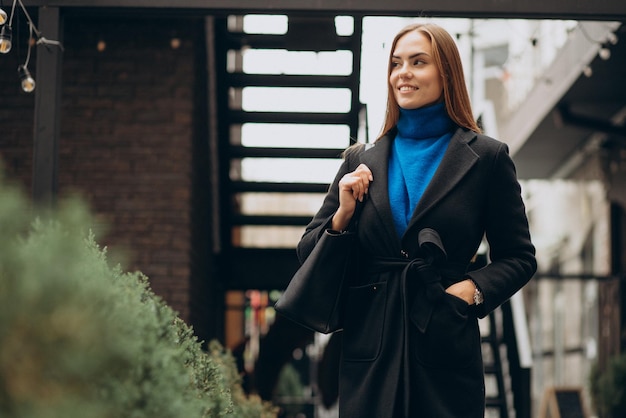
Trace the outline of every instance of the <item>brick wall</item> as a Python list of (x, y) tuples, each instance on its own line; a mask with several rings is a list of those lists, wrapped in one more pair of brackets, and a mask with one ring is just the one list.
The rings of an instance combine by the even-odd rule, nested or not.
[[(18, 65), (22, 64), (24, 59), (24, 50), (20, 51), (22, 56), (18, 58), (18, 42), (25, 44), (28, 39), (18, 36), (21, 34), (16, 32), (13, 39), (13, 49), (7, 54), (0, 54), (0, 163), (4, 168), (5, 175), (10, 179), (20, 182), (23, 186), (29, 190), (32, 182), (33, 136), (34, 106), (34, 95), (22, 92), (17, 72)], [(32, 59), (29, 68), (34, 69), (36, 64)]]
[[(78, 192), (85, 197), (98, 217), (109, 226), (108, 234), (99, 241), (114, 251), (125, 250), (127, 259), (126, 269), (143, 271), (149, 278), (153, 289), (185, 318), (189, 319), (191, 259), (192, 154), (194, 139), (194, 86), (196, 74), (195, 52), (202, 35), (200, 22), (185, 20), (99, 19), (83, 18), (65, 18), (61, 139), (59, 146), (59, 191), (61, 195)], [(0, 57), (0, 87), (3, 93), (0, 99), (0, 155), (11, 178), (19, 179), (28, 189), (32, 180), (32, 136), (34, 96), (20, 92), (16, 69), (18, 64), (16, 53)], [(170, 43), (173, 36), (181, 39), (180, 46), (173, 49)], [(96, 49), (100, 40), (107, 44), (103, 52)]]

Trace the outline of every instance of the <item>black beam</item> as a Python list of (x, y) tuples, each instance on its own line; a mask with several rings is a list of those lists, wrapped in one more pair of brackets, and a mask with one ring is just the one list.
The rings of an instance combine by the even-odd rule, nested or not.
[(187, 9), (194, 12), (253, 13), (266, 13), (283, 14), (291, 12), (312, 12), (346, 14), (417, 16), (496, 18), (548, 18), (586, 20), (626, 20), (626, 2), (613, 0), (582, 0), (574, 2), (567, 0), (528, 0), (524, 1), (512, 0), (476, 0), (471, 2), (455, 0), (424, 0), (418, 3), (401, 0), (371, 0), (349, 1), (325, 0), (262, 0), (179, 0), (175, 1), (167, 0), (23, 0), (27, 6), (73, 7), (90, 8)]
[(263, 215), (232, 215), (231, 217), (233, 225), (244, 226), (252, 225), (257, 226), (307, 226), (313, 217), (311, 216)]
[(560, 274), (540, 273), (536, 273), (533, 277), (534, 280), (551, 280), (555, 281), (568, 280), (591, 281), (605, 282), (622, 281), (626, 282), (626, 274), (622, 273), (607, 275), (596, 275), (591, 273), (569, 274)]
[(238, 49), (245, 47), (256, 49), (282, 49), (302, 51), (312, 51), (325, 50), (330, 51), (350, 49), (351, 36), (336, 36), (331, 49), (330, 47), (323, 48), (323, 44), (316, 46), (309, 44), (300, 45), (289, 39), (284, 35), (262, 34), (250, 34), (239, 32), (230, 32), (222, 39), (229, 48)]
[(277, 75), (230, 73), (228, 77), (229, 86), (236, 87), (265, 86), (280, 87), (313, 87), (336, 88), (350, 88), (350, 76), (334, 76), (312, 75), (287, 75), (283, 74)]
[[(351, 100), (351, 104), (350, 117), (351, 121), (350, 126), (350, 138), (357, 138), (358, 134), (361, 111), (364, 108), (360, 101), (361, 69), (362, 36), (363, 30), (363, 18), (354, 18), (354, 34), (352, 37), (352, 48), (353, 54), (352, 69), (353, 71), (351, 91), (352, 95)], [(365, 125), (367, 127), (366, 114), (365, 112), (363, 119)]]
[(566, 124), (579, 127), (590, 130), (615, 135), (621, 136), (626, 138), (626, 126), (622, 125), (617, 125), (608, 120), (605, 120), (572, 112), (569, 106), (564, 104), (558, 105), (558, 113), (562, 121)]
[[(37, 48), (36, 77), (34, 128), (33, 163), (33, 200), (43, 208), (49, 208), (54, 205), (58, 191), (58, 146), (60, 133), (61, 81), (62, 51), (58, 46), (46, 44), (40, 44)], [(40, 7), (38, 15), (38, 28), (47, 38), (62, 41), (62, 21), (59, 8), (55, 7)]]
[(251, 112), (232, 110), (228, 113), (232, 123), (283, 123), (306, 124), (326, 124), (349, 125), (350, 113), (326, 113), (288, 112)]
[(265, 192), (288, 193), (327, 193), (329, 185), (321, 183), (282, 183), (260, 182), (255, 182), (233, 181), (231, 185), (233, 192)]
[(345, 149), (329, 148), (281, 148), (259, 147), (231, 146), (230, 149), (230, 156), (233, 158), (244, 158), (248, 157), (259, 158), (316, 158), (329, 159), (340, 158)]
[(240, 248), (233, 248), (230, 255), (230, 262), (227, 263), (230, 267), (229, 275), (227, 280), (224, 284), (225, 288), (231, 290), (245, 290), (249, 289), (270, 290), (276, 289), (280, 290), (284, 289), (299, 266), (298, 260), (295, 249)]

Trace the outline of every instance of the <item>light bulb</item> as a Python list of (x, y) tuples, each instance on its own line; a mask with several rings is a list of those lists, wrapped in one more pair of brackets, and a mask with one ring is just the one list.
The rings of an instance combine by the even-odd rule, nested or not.
[(0, 25), (4, 25), (6, 22), (8, 18), (7, 14), (4, 10), (0, 8)]
[(611, 57), (611, 53), (610, 49), (604, 46), (599, 50), (598, 54), (599, 56), (602, 60), (607, 60)]
[(35, 88), (36, 83), (34, 79), (25, 65), (20, 65), (18, 68), (18, 73), (21, 80), (21, 86), (23, 91), (27, 93), (32, 92)]
[(12, 44), (12, 31), (10, 26), (4, 25), (0, 31), (0, 53), (7, 54), (11, 50)]
[(610, 44), (615, 45), (616, 45), (618, 41), (618, 37), (612, 32), (610, 32), (607, 36), (607, 40)]

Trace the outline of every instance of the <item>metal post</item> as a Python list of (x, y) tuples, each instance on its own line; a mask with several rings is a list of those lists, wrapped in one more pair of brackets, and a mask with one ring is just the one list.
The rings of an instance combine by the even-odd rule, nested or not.
[[(43, 208), (50, 208), (54, 206), (58, 190), (58, 147), (60, 131), (61, 84), (62, 50), (57, 46), (43, 43), (38, 45), (37, 50), (36, 75), (37, 89), (36, 87), (34, 125), (33, 170), (33, 200)], [(59, 7), (39, 7), (39, 21), (38, 28), (45, 38), (61, 41), (62, 31), (62, 25)]]

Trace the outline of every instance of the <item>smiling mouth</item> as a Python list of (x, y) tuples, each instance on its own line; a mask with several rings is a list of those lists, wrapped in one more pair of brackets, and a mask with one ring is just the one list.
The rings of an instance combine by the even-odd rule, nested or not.
[(414, 91), (418, 90), (418, 88), (413, 86), (401, 86), (397, 89), (401, 92), (407, 92)]

